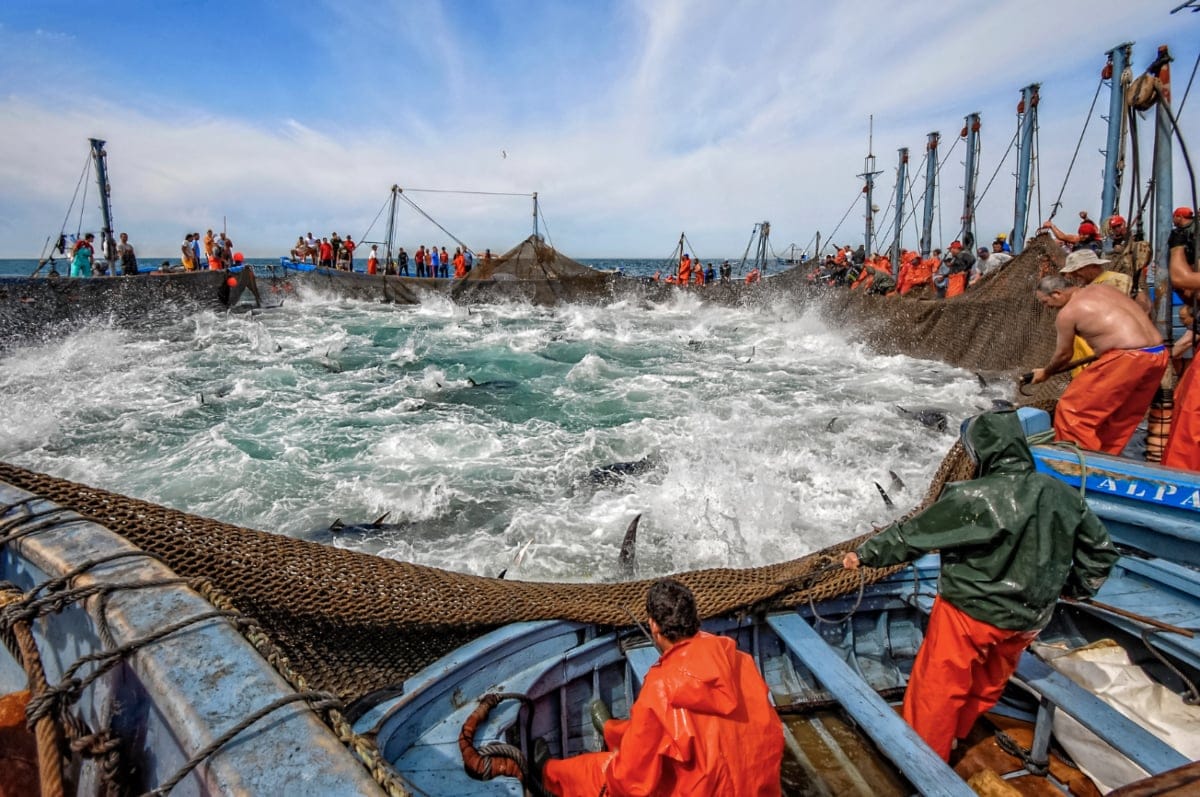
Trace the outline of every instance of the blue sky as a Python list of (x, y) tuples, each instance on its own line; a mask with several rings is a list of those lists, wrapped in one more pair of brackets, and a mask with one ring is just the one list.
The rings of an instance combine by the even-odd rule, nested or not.
[[(1059, 194), (1109, 47), (1133, 40), (1135, 73), (1144, 70), (1159, 43), (1171, 45), (1177, 105), (1200, 50), (1200, 14), (1168, 12), (1182, 0), (943, 2), (603, 2), (599, 0), (438, 2), (278, 2), (274, 0), (93, 3), (15, 0), (0, 9), (0, 257), (36, 257), (62, 224), (92, 136), (107, 139), (116, 229), (128, 231), (144, 257), (172, 255), (185, 232), (222, 227), (248, 256), (282, 255), (301, 232), (364, 234), (384, 205), (390, 186), (538, 194), (552, 241), (575, 257), (666, 257), (683, 230), (705, 258), (740, 255), (756, 221), (771, 220), (774, 249), (829, 236), (858, 193), (871, 115), (879, 170), (876, 204), (886, 210), (894, 190), (897, 147), (908, 146), (915, 171), (929, 130), (942, 132), (944, 157), (969, 111), (982, 112), (981, 190), (996, 169), (1013, 135), (1020, 87), (1042, 82), (1039, 113), (1042, 216)], [(408, 196), (472, 248), (506, 250), (531, 232), (529, 198), (413, 193)], [(1080, 208), (1098, 215), (1106, 88), (1066, 186), (1059, 226), (1069, 226)], [(1012, 227), (1012, 154), (978, 209), (982, 236)], [(962, 144), (942, 171), (940, 241), (953, 236), (961, 209)], [(406, 207), (398, 217), (400, 245), (453, 242)], [(1189, 99), (1180, 118), (1186, 140), (1200, 153), (1200, 97)], [(861, 202), (836, 233), (838, 243), (862, 241)], [(82, 219), (72, 216), (67, 231), (99, 227), (93, 189)], [(1187, 183), (1178, 171), (1175, 205), (1187, 202)], [(382, 238), (382, 219), (368, 237)]]

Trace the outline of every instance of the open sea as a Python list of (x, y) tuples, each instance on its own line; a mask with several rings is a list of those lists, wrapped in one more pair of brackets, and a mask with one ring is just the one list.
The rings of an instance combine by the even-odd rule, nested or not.
[[(794, 558), (884, 523), (918, 502), (964, 418), (1008, 396), (1009, 385), (984, 386), (973, 373), (933, 362), (874, 354), (815, 315), (786, 303), (749, 310), (704, 305), (689, 293), (659, 306), (622, 302), (601, 306), (457, 305), (440, 301), (410, 307), (362, 303), (311, 293), (255, 314), (204, 311), (154, 328), (122, 329), (99, 322), (63, 338), (0, 351), (0, 460), (239, 525), (469, 573), (535, 580), (619, 579), (618, 554), (627, 524), (639, 513), (638, 577), (698, 568), (755, 566)], [(933, 407), (950, 416), (946, 431), (924, 427), (901, 411)], [(662, 260), (605, 261), (586, 263), (646, 275), (663, 266)], [(592, 471), (616, 463), (636, 463), (631, 474), (596, 480)], [(369, 523), (386, 514), (386, 527), (332, 532), (331, 523)], [(29, 274), (35, 262), (0, 260), (0, 273)], [(887, 511), (874, 483), (889, 487), (898, 509)]]

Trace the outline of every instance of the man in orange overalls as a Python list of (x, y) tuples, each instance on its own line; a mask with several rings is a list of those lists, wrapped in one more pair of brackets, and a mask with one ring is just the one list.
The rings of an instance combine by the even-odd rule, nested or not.
[(1036, 296), (1043, 305), (1057, 310), (1055, 352), (1045, 368), (1034, 369), (1032, 383), (1039, 383), (1071, 362), (1076, 335), (1082, 338), (1100, 358), (1076, 376), (1058, 401), (1054, 416), (1055, 439), (1074, 442), (1085, 449), (1119, 455), (1145, 415), (1170, 359), (1161, 335), (1141, 307), (1120, 291), (1106, 284), (1071, 285), (1061, 275), (1051, 274), (1037, 283)]
[[(1165, 466), (1192, 471), (1200, 472), (1200, 383), (1195, 376), (1200, 369), (1194, 356), (1176, 387), (1174, 415), (1162, 462)], [(1168, 242), (1171, 287), (1186, 301), (1193, 302), (1200, 291), (1200, 272), (1196, 271), (1195, 213), (1192, 208), (1182, 207), (1175, 210), (1173, 220), (1175, 225)]]
[(739, 651), (731, 638), (701, 632), (693, 594), (683, 583), (665, 577), (652, 584), (647, 596), (650, 633), (662, 656), (650, 669), (628, 720), (607, 719), (602, 730), (609, 752), (587, 753), (567, 759), (551, 759), (542, 766), (542, 783), (551, 794), (569, 797), (644, 795), (774, 797), (781, 794), (780, 776), (784, 741), (780, 720), (771, 704), (766, 685), (749, 655)]

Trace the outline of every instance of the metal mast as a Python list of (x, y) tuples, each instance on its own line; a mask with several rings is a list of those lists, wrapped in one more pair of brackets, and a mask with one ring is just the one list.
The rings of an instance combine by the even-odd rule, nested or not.
[(386, 271), (390, 273), (391, 269), (394, 264), (393, 255), (393, 250), (395, 235), (397, 202), (399, 194), (401, 190), (398, 185), (394, 184), (391, 188), (390, 213), (387, 227), (386, 240)]
[(1160, 79), (1162, 89), (1156, 106), (1155, 125), (1155, 141), (1153, 153), (1154, 203), (1153, 251), (1154, 255), (1154, 268), (1150, 269), (1148, 276), (1149, 289), (1161, 317), (1156, 318), (1169, 343), (1172, 338), (1172, 305), (1170, 293), (1168, 240), (1173, 227), (1172, 142), (1173, 128), (1170, 111), (1170, 71), (1168, 65), (1171, 59), (1167, 46), (1163, 45), (1158, 48), (1158, 56), (1149, 71)]
[(873, 251), (874, 221), (873, 189), (875, 177), (882, 173), (875, 169), (875, 157), (873, 153), (873, 114), (869, 119), (869, 139), (868, 154), (864, 161), (864, 172), (858, 176), (865, 179), (864, 193), (866, 197), (865, 230), (865, 244), (864, 251), (866, 257), (870, 257)]
[(922, 232), (920, 247), (922, 257), (928, 257), (932, 250), (932, 233), (935, 196), (937, 181), (937, 156), (940, 133), (935, 131), (928, 134), (927, 149), (927, 162), (925, 184), (924, 209)]
[[(978, 171), (980, 116), (978, 111), (965, 116), (964, 130), (967, 146), (965, 168), (963, 210), (961, 220), (961, 229), (959, 238), (967, 248), (974, 248), (974, 230), (976, 194)], [(969, 232), (971, 242), (968, 246), (967, 238)]]
[(898, 150), (899, 160), (897, 175), (897, 184), (895, 205), (896, 209), (896, 230), (891, 253), (891, 259), (893, 275), (898, 275), (900, 264), (900, 255), (904, 217), (904, 207), (905, 187), (907, 180), (907, 168), (909, 157), (909, 151), (907, 147), (903, 147)]
[[(1105, 68), (1111, 82), (1110, 100), (1105, 158), (1105, 167), (1102, 191), (1101, 221), (1104, 225), (1116, 210), (1119, 201), (1124, 168), (1124, 154), (1121, 143), (1124, 120), (1124, 93), (1130, 77), (1129, 67), (1133, 43), (1125, 42), (1108, 51), (1108, 63)], [(1105, 247), (1111, 249), (1111, 241)]]
[(1031, 190), (1030, 180), (1033, 156), (1033, 144), (1040, 84), (1031, 84), (1022, 89), (1022, 99), (1018, 106), (1018, 115), (1020, 122), (1017, 159), (1017, 180), (1016, 203), (1013, 234), (1011, 243), (1014, 255), (1020, 254), (1024, 247), (1028, 223), (1028, 207)]
[(111, 192), (108, 176), (106, 161), (105, 141), (93, 138), (89, 140), (96, 172), (100, 198), (102, 218), (101, 241), (101, 249), (104, 259), (113, 264), (116, 258), (116, 246), (113, 233), (112, 215), (110, 198)]

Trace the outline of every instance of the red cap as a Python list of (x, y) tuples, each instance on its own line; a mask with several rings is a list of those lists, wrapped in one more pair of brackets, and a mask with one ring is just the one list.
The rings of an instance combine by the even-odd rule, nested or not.
[(232, 258), (234, 262), (239, 262), (239, 263), (244, 261), (244, 257), (243, 253), (239, 252), (235, 252)]
[(1109, 227), (1124, 227), (1126, 222), (1122, 216), (1114, 214), (1109, 220)]
[(951, 249), (963, 249), (961, 242), (956, 240), (951, 243), (949, 247)]
[(1192, 208), (1188, 207), (1180, 207), (1174, 210), (1173, 216), (1176, 218), (1181, 218), (1190, 219), (1194, 217), (1194, 212)]

